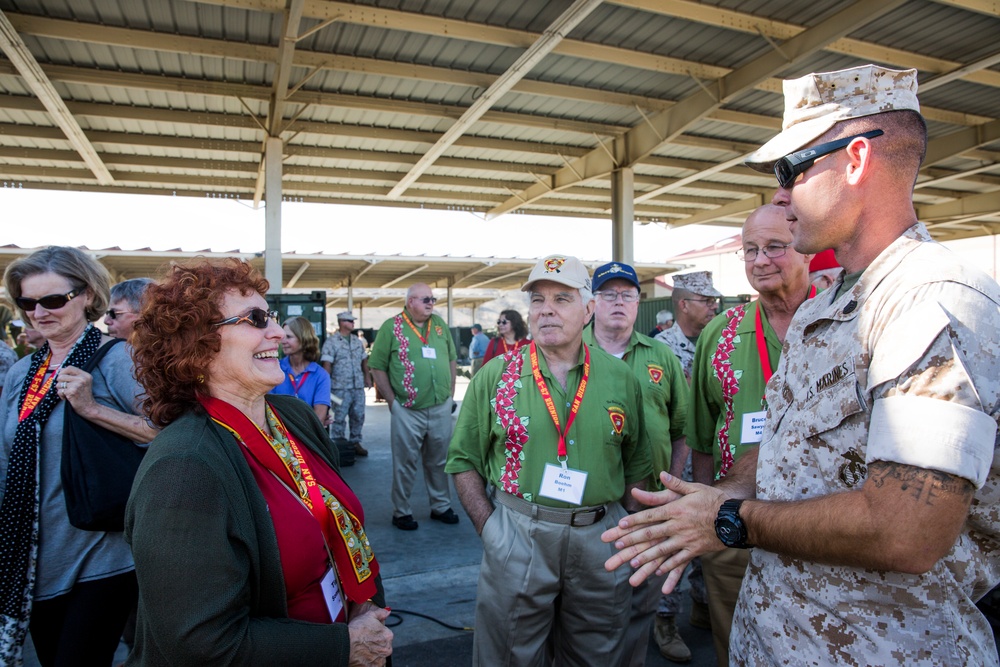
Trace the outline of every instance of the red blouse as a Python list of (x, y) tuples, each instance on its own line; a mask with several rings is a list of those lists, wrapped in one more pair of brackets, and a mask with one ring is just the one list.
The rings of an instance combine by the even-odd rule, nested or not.
[(531, 342), (526, 338), (518, 340), (512, 345), (508, 344), (501, 335), (491, 339), (484, 354), (483, 363), (484, 364), (494, 357), (501, 356), (508, 351), (512, 349), (517, 349), (529, 344)]

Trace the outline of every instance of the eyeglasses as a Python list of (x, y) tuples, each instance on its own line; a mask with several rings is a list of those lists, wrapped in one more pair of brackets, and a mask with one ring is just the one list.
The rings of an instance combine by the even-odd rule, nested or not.
[(428, 297), (411, 297), (425, 304), (435, 304), (438, 299), (432, 295)]
[(704, 297), (706, 298), (698, 298), (680, 299), (683, 301), (694, 301), (703, 303), (708, 306), (713, 307), (717, 306), (718, 302), (717, 298)]
[(780, 186), (787, 189), (792, 187), (799, 174), (803, 173), (811, 167), (817, 159), (847, 146), (857, 138), (873, 138), (883, 134), (882, 130), (878, 129), (861, 134), (821, 144), (814, 147), (791, 153), (779, 159), (774, 165), (774, 173)]
[(278, 322), (278, 315), (277, 311), (270, 310), (270, 311), (257, 308), (253, 308), (245, 315), (238, 315), (227, 318), (219, 322), (214, 323), (214, 326), (219, 326), (244, 323), (247, 323), (258, 329), (266, 329), (271, 319), (276, 323)]
[(76, 288), (64, 294), (52, 294), (36, 299), (21, 297), (15, 299), (16, 304), (25, 312), (30, 312), (35, 310), (36, 306), (40, 305), (47, 310), (57, 310), (62, 308), (71, 300), (80, 294), (86, 288)]
[(620, 297), (624, 303), (632, 303), (639, 300), (640, 294), (636, 291), (623, 291), (604, 290), (593, 293), (605, 302), (614, 302)]
[(766, 258), (778, 258), (785, 255), (787, 248), (791, 246), (791, 242), (786, 244), (770, 244), (762, 248), (750, 248), (736, 252), (736, 255), (742, 260), (746, 262), (754, 262), (761, 252)]
[(106, 311), (106, 316), (112, 320), (116, 320), (120, 316), (126, 314), (136, 314), (132, 311), (117, 310), (113, 308)]
[(500, 325), (505, 325), (509, 323), (510, 322), (506, 319), (500, 319), (495, 323), (499, 326)]

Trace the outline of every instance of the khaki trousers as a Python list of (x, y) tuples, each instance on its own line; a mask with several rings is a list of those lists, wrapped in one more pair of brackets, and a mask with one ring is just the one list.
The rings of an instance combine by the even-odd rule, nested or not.
[(729, 667), (729, 642), (734, 613), (738, 597), (749, 561), (750, 550), (729, 548), (722, 551), (701, 555), (704, 578), (708, 593), (708, 602), (715, 650), (719, 667)]
[[(653, 625), (653, 620), (662, 596), (661, 589), (668, 575), (657, 576), (654, 574), (632, 590), (630, 609), (630, 619), (626, 632), (625, 649), (621, 663), (622, 667), (643, 667), (647, 656), (649, 641)], [(671, 595), (680, 596), (678, 591), (674, 591)]]
[(613, 572), (605, 572), (604, 562), (617, 550), (600, 540), (600, 535), (627, 514), (618, 502), (608, 504), (607, 516), (591, 526), (574, 527), (535, 520), (499, 504), (484, 526), (482, 536), (484, 549), (477, 594), (473, 665), (480, 667), (540, 667), (551, 663), (560, 667), (617, 665), (621, 658), (631, 598), (630, 568), (618, 568)]
[(448, 475), (444, 471), (453, 425), (451, 407), (453, 403), (450, 399), (439, 405), (419, 410), (406, 409), (397, 399), (391, 406), (391, 447), (393, 458), (393, 480), (391, 494), (394, 518), (413, 514), (410, 499), (418, 468), (417, 462), (421, 460), (432, 513), (442, 513), (451, 507), (451, 494)]

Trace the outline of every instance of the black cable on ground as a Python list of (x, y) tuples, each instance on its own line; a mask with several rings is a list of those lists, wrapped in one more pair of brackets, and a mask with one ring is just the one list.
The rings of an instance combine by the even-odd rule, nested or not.
[[(396, 627), (402, 623), (404, 619), (398, 614), (404, 614), (419, 617), (435, 623), (453, 631), (466, 632), (473, 632), (475, 628), (469, 627), (451, 625), (431, 616), (417, 612), (393, 608), (389, 616), (386, 620), (385, 627), (390, 628)], [(395, 617), (395, 622), (389, 623)]]

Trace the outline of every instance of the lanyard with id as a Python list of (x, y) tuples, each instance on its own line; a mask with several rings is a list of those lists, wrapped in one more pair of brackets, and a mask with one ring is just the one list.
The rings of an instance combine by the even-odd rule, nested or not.
[(422, 357), (426, 359), (436, 359), (436, 349), (430, 346), (428, 342), (430, 331), (430, 317), (426, 323), (425, 333), (422, 335), (414, 325), (404, 310), (402, 314), (404, 320), (417, 337), (419, 338), (423, 345), (421, 349)]
[(561, 428), (559, 418), (551, 395), (540, 370), (535, 342), (530, 343), (530, 357), (533, 377), (558, 435), (558, 445), (557, 452), (560, 465), (546, 464), (539, 494), (541, 496), (577, 505), (581, 505), (587, 479), (588, 472), (568, 468), (567, 461), (566, 437), (579, 411), (589, 378), (590, 362), (589, 348), (584, 344), (585, 357), (582, 376), (570, 408), (565, 427)]
[[(744, 413), (742, 417), (741, 434), (741, 444), (753, 444), (761, 442), (766, 418), (766, 393), (761, 400), (761, 404), (764, 409), (756, 412)], [(755, 337), (765, 390), (773, 374), (771, 367), (761, 312), (761, 306), (758, 302), (755, 317)], [(816, 286), (811, 287), (807, 298), (811, 299), (817, 294)]]

